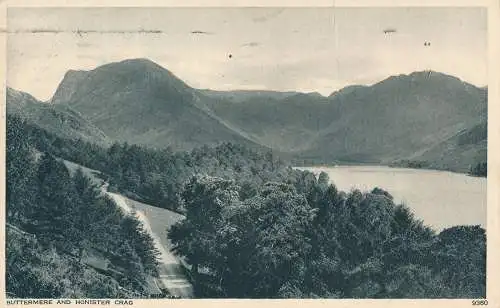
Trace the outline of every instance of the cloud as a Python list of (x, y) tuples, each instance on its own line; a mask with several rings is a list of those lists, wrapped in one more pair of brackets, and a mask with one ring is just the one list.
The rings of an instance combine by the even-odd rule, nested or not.
[[(317, 91), (327, 95), (342, 86), (353, 84), (371, 84), (389, 76), (428, 68), (450, 74), (478, 85), (486, 84), (487, 75), (486, 14), (473, 9), (456, 10), (452, 9), (335, 9), (335, 28), (332, 23), (332, 8), (261, 9), (156, 9), (107, 10), (106, 14), (98, 9), (72, 10), (70, 14), (65, 10), (45, 10), (43, 14), (33, 9), (18, 9), (17, 13), (8, 15), (9, 21), (18, 25), (12, 29), (71, 29), (60, 33), (8, 33), (8, 84), (42, 98), (49, 98), (68, 69), (92, 69), (99, 65), (129, 58), (149, 58), (168, 69), (194, 87), (219, 89), (259, 87), (264, 90), (290, 90)], [(383, 31), (388, 25), (399, 30), (392, 35), (384, 35)], [(423, 41), (432, 41), (431, 49), (424, 46)], [(75, 35), (76, 29), (80, 29), (81, 35)]]

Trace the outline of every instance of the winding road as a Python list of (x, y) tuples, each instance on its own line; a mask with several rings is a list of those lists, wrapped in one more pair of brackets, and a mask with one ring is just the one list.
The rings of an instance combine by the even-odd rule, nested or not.
[[(160, 289), (167, 289), (170, 295), (185, 298), (193, 298), (193, 287), (185, 275), (181, 259), (170, 251), (171, 243), (167, 238), (166, 229), (170, 228), (174, 223), (182, 219), (183, 216), (169, 210), (151, 206), (131, 200), (119, 194), (113, 193), (108, 191), (109, 184), (99, 179), (97, 175), (99, 172), (68, 161), (64, 161), (69, 170), (73, 172), (78, 168), (81, 168), (85, 175), (89, 177), (95, 184), (100, 185), (100, 189), (103, 194), (109, 196), (126, 215), (131, 215), (135, 212), (136, 216), (152, 238), (155, 246), (160, 253), (159, 258), (159, 277), (156, 281)], [(154, 220), (153, 228), (150, 220)]]
[(149, 220), (146, 216), (143, 211), (132, 206), (127, 202), (126, 198), (118, 194), (109, 192), (105, 189), (102, 191), (112, 198), (125, 214), (131, 215), (134, 210), (137, 217), (152, 238), (156, 247), (160, 253), (159, 258), (159, 277), (158, 281), (161, 288), (167, 289), (170, 295), (177, 296), (183, 298), (193, 298), (193, 288), (191, 284), (185, 276), (183, 272), (183, 267), (180, 260), (171, 252), (164, 245), (157, 234), (152, 229)]

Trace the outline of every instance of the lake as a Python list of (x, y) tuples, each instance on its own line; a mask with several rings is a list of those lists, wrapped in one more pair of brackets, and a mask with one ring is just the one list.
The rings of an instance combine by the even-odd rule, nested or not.
[(308, 170), (317, 174), (323, 170), (328, 174), (332, 183), (341, 190), (348, 191), (355, 188), (365, 191), (370, 190), (377, 186), (389, 192), (394, 198), (397, 203), (403, 202), (412, 209), (418, 219), (422, 219), (426, 225), (430, 226), (437, 231), (456, 225), (481, 225), (486, 228), (487, 190), (487, 183), (486, 178), (473, 177), (463, 174), (441, 171), (385, 167), (383, 166), (337, 166), (335, 167), (302, 167), (296, 169)]

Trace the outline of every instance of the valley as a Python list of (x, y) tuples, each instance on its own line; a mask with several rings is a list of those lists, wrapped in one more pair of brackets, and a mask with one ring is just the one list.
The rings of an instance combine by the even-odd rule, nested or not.
[[(147, 59), (131, 59), (104, 65), (88, 71), (68, 71), (50, 101), (42, 102), (27, 93), (7, 88), (7, 149), (8, 291), (11, 297), (28, 298), (151, 298), (168, 296), (194, 298), (479, 298), (486, 295), (485, 179), (442, 172), (405, 169), (410, 168), (447, 170), (487, 177), (487, 91), (445, 74), (427, 71), (389, 77), (372, 85), (352, 85), (326, 96), (314, 93), (263, 91), (215, 91), (193, 88), (166, 69)], [(294, 167), (348, 165), (335, 168), (298, 168)], [(24, 253), (32, 258), (15, 262)], [(463, 202), (455, 198), (462, 192)]]
[[(258, 150), (271, 150), (298, 165), (361, 163), (404, 166), (403, 161), (421, 161), (426, 168), (468, 173), (472, 167), (486, 160), (487, 89), (477, 87), (445, 74), (427, 71), (389, 77), (371, 86), (351, 86), (338, 90), (327, 97), (314, 93), (262, 91), (212, 91), (192, 88), (166, 69), (147, 59), (132, 59), (104, 65), (90, 71), (68, 71), (51, 100), (45, 103), (30, 99), (30, 108), (39, 113), (65, 109), (80, 116), (72, 121), (87, 129), (80, 129), (74, 137), (99, 143), (124, 142), (156, 148), (169, 148), (175, 151), (189, 150), (202, 145), (212, 146), (225, 142), (237, 143)], [(60, 129), (56, 120), (30, 116), (29, 120), (66, 138), (74, 128)], [(21, 106), (28, 94), (8, 95), (7, 104), (10, 112), (20, 114)], [(461, 135), (476, 134), (473, 143), (460, 141)]]

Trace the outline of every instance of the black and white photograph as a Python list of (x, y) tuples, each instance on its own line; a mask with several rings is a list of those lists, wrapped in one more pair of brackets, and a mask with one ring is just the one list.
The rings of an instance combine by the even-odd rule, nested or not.
[(111, 304), (129, 300), (224, 299), (472, 299), (471, 305), (487, 305), (487, 205), (488, 142), (488, 89), (489, 63), (488, 7), (55, 7), (7, 7), (6, 59), (5, 262), (5, 297), (13, 304), (28, 299), (70, 299), (77, 304), (93, 298)]

